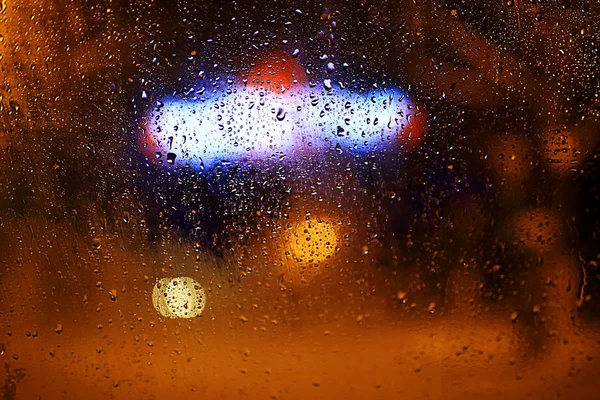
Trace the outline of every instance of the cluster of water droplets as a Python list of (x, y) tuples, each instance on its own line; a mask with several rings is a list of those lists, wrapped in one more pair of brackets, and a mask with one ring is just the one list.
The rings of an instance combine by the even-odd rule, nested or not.
[(188, 165), (195, 169), (208, 168), (223, 162), (233, 162), (292, 159), (307, 153), (326, 150), (349, 151), (358, 153), (388, 148), (398, 144), (414, 113), (412, 102), (403, 91), (395, 87), (362, 91), (355, 91), (333, 87), (330, 80), (320, 85), (311, 85), (295, 87), (280, 93), (234, 83), (234, 89), (225, 93), (219, 89), (197, 90), (198, 95), (186, 98), (169, 97), (158, 101), (145, 118), (143, 135), (144, 153), (149, 157), (164, 160), (169, 164)]

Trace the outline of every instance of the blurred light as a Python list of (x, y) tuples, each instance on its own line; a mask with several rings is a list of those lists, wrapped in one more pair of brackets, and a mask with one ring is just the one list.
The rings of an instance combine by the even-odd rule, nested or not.
[(522, 245), (526, 248), (533, 251), (544, 253), (555, 251), (561, 252), (564, 236), (565, 226), (557, 211), (546, 209), (534, 209), (517, 213), (510, 222), (509, 226), (513, 237)]
[(291, 234), (290, 243), (292, 257), (298, 262), (313, 264), (318, 264), (323, 262), (332, 256), (338, 249), (339, 236), (335, 226), (329, 222), (316, 219), (312, 219), (301, 222), (293, 227)]
[(238, 85), (229, 95), (217, 91), (189, 99), (168, 98), (158, 102), (158, 106), (148, 113), (140, 139), (140, 145), (145, 156), (160, 162), (179, 165), (189, 165), (195, 169), (208, 168), (222, 162), (264, 161), (300, 157), (308, 152), (327, 150), (360, 153), (400, 145), (420, 136), (425, 124), (412, 121), (420, 118), (411, 100), (401, 90), (391, 87), (358, 93), (347, 90), (324, 90), (320, 88), (296, 87), (281, 93), (274, 91), (263, 91), (250, 86)]
[(152, 299), (154, 307), (162, 316), (170, 318), (193, 318), (201, 314), (206, 304), (206, 297), (203, 289), (198, 282), (188, 277), (178, 277), (174, 278), (164, 278), (159, 280), (155, 285), (152, 294)]

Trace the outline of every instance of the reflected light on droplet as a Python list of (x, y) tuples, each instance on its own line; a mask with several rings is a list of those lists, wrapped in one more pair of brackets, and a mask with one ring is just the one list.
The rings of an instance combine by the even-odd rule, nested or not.
[(200, 316), (206, 304), (206, 296), (203, 288), (194, 279), (187, 277), (177, 277), (175, 278), (165, 278), (161, 279), (155, 284), (152, 294), (152, 300), (154, 308), (164, 317), (171, 318), (192, 318)]

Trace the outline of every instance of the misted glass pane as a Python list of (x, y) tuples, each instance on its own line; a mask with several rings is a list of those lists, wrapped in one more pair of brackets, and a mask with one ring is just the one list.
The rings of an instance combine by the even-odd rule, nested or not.
[(0, 393), (4, 399), (218, 399), (329, 399), (598, 398), (600, 291), (600, 152), (600, 2), (587, 0), (280, 1), (112, 0), (0, 0), (0, 368)]

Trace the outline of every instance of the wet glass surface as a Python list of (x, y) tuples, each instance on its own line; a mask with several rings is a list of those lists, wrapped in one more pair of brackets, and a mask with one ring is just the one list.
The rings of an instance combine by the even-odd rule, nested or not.
[(0, 392), (5, 399), (122, 398), (450, 398), (595, 398), (598, 392), (600, 305), (600, 256), (599, 69), (599, 3), (592, 1), (380, 1), (280, 2), (3, 0), (0, 4), (0, 154), (0, 363)]

